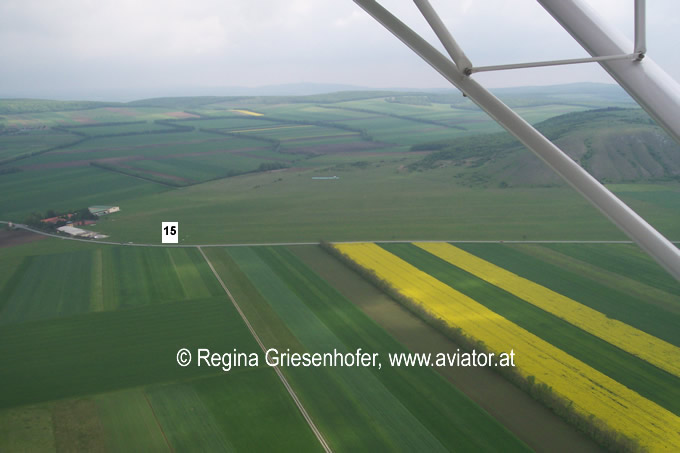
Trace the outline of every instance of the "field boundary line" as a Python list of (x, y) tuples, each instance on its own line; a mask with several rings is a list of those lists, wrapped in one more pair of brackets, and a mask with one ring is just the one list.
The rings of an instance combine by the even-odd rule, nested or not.
[(151, 403), (144, 389), (141, 390), (141, 391), (148, 405), (157, 424), (165, 440), (170, 452), (174, 453), (175, 451), (173, 447), (171, 445), (169, 441), (161, 424), (158, 419), (152, 404)]
[[(307, 422), (309, 426), (326, 452), (331, 453), (332, 451), (322, 434), (316, 426), (304, 407), (293, 389), (281, 371), (278, 366), (274, 366), (275, 371), (284, 386)], [(233, 296), (225, 284), (200, 246), (197, 246), (197, 248), (207, 263), (220, 284), (236, 309), (252, 335), (261, 348), (262, 352), (266, 354), (267, 349), (250, 323)]]

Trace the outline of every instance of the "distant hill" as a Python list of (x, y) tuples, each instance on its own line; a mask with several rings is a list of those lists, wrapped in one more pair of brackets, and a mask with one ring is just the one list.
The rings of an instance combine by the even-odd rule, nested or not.
[[(397, 104), (421, 105), (446, 104), (460, 108), (479, 109), (456, 89), (419, 90), (399, 88), (382, 90), (374, 89), (363, 89), (340, 85), (297, 84), (255, 88), (240, 88), (224, 89), (231, 94), (227, 96), (204, 95), (206, 96), (159, 97), (137, 100), (125, 103), (131, 106), (169, 107), (181, 109), (194, 109), (204, 105), (220, 102), (237, 101), (247, 103), (318, 103), (322, 104), (374, 98), (385, 98)], [(501, 88), (492, 90), (498, 97), (513, 108), (532, 107), (550, 105), (572, 105), (590, 108), (609, 107), (629, 107), (637, 104), (618, 85), (591, 83), (577, 83), (564, 85), (529, 87)]]
[[(535, 125), (539, 130), (600, 181), (605, 183), (622, 182), (680, 180), (680, 146), (673, 140), (640, 109), (607, 108), (566, 114), (551, 118)], [(501, 133), (467, 137), (453, 141), (428, 143), (413, 146), (412, 150), (434, 150), (431, 154), (409, 166), (410, 171), (425, 171), (445, 167), (455, 167), (456, 178), (467, 185), (500, 186), (547, 186), (564, 184), (561, 178), (509, 134)]]
[(298, 96), (207, 96), (181, 97), (154, 98), (132, 101), (124, 104), (130, 106), (141, 106), (186, 109), (191, 109), (200, 107), (205, 105), (223, 102), (233, 102), (238, 101), (247, 104), (267, 104), (290, 103), (332, 103), (375, 98), (395, 96), (401, 94), (400, 92), (386, 91), (339, 91), (329, 93)]
[[(514, 108), (541, 106), (559, 104), (578, 105), (592, 108), (607, 107), (630, 107), (637, 106), (630, 96), (618, 85), (597, 83), (574, 83), (559, 85), (516, 87), (491, 89), (492, 93), (498, 97), (505, 103)], [(469, 99), (464, 97), (456, 90), (442, 90), (426, 93), (421, 97), (421, 101), (433, 103), (449, 103), (460, 109), (466, 105), (472, 108), (477, 109)], [(401, 97), (408, 99), (407, 95)]]
[[(48, 104), (38, 99), (75, 100), (81, 99), (121, 103), (132, 101), (136, 103), (161, 99), (173, 99), (181, 101), (180, 105), (196, 106), (202, 100), (215, 99), (280, 97), (288, 100), (298, 97), (311, 97), (318, 94), (323, 99), (326, 95), (349, 92), (360, 93), (388, 93), (404, 99), (408, 104), (410, 99), (418, 98), (416, 102), (455, 104), (458, 106), (468, 104), (472, 107), (472, 103), (455, 88), (424, 89), (391, 87), (381, 88), (372, 88), (340, 84), (304, 83), (251, 87), (230, 86), (218, 87), (197, 87), (193, 86), (149, 89), (132, 87), (128, 89), (114, 89), (103, 87), (98, 90), (82, 91), (75, 88), (69, 92), (33, 91), (27, 89), (20, 92), (5, 92), (0, 86), (0, 104), (21, 100), (33, 100), (35, 104), (39, 103)], [(513, 107), (560, 103), (607, 106), (633, 103), (630, 98), (618, 85), (597, 83), (576, 83), (560, 85), (517, 87), (492, 89), (491, 91)], [(59, 109), (55, 100), (50, 107), (51, 112)], [(20, 113), (16, 110), (6, 110), (5, 113)], [(29, 105), (24, 103), (21, 108)]]
[(116, 106), (120, 105), (117, 103), (90, 101), (64, 101), (36, 99), (27, 99), (18, 98), (14, 99), (0, 99), (0, 114), (14, 114), (35, 113), (59, 111), (68, 111), (90, 109), (111, 106)]

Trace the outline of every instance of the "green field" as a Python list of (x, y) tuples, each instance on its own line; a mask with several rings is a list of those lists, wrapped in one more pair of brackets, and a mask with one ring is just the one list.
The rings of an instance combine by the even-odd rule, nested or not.
[(159, 159), (170, 156), (182, 157), (193, 156), (210, 153), (246, 150), (253, 148), (265, 148), (266, 144), (245, 138), (237, 138), (212, 134), (196, 131), (171, 134), (152, 134), (97, 138), (84, 141), (67, 150), (61, 150), (45, 154), (30, 161), (23, 161), (17, 164), (29, 170), (38, 166), (44, 167), (48, 164), (60, 163), (64, 166), (68, 163), (93, 160), (94, 162), (104, 159), (116, 159), (122, 162), (139, 160), (140, 153), (147, 159)]
[(276, 445), (287, 451), (318, 450), (318, 442), (271, 368), (224, 371), (216, 367), (178, 367), (174, 356), (179, 348), (250, 352), (260, 350), (197, 249), (98, 247), (91, 244), (68, 244), (63, 241), (47, 240), (41, 247), (36, 243), (13, 247), (0, 257), (0, 266), (10, 269), (17, 260), (22, 263), (0, 281), (3, 305), (0, 309), (3, 327), (0, 333), (0, 359), (5, 364), (0, 372), (0, 418), (3, 422), (0, 450), (35, 449), (50, 451), (69, 449), (127, 451), (132, 447), (148, 450), (177, 450), (197, 448), (240, 452), (258, 444), (262, 449)]
[(246, 137), (232, 137), (196, 131), (187, 132), (183, 131), (175, 133), (153, 133), (138, 135), (104, 136), (100, 138), (93, 136), (82, 141), (70, 148), (64, 148), (29, 159), (23, 159), (15, 163), (23, 173), (15, 178), (20, 180), (39, 171), (85, 167), (95, 165), (100, 169), (131, 175), (154, 182), (175, 185), (193, 184), (202, 181), (254, 171), (264, 162), (280, 162), (287, 163), (293, 160), (295, 156), (274, 152), (271, 144)]
[(12, 274), (10, 283), (3, 288), (0, 309), (0, 324), (13, 323), (99, 311), (107, 311), (156, 303), (206, 298), (221, 295), (220, 289), (198, 252), (193, 249), (106, 248), (97, 250), (24, 257)]
[(129, 122), (111, 123), (99, 126), (95, 124), (65, 127), (62, 128), (72, 133), (82, 134), (90, 137), (111, 136), (127, 134), (132, 135), (138, 134), (168, 132), (174, 130), (171, 126), (159, 123), (143, 121), (133, 121)]
[[(172, 119), (179, 117), (190, 116), (180, 110), (157, 107), (147, 107), (127, 106), (117, 103), (113, 103), (109, 106), (96, 108), (72, 109), (67, 105), (61, 104), (57, 101), (49, 101), (45, 102), (35, 101), (38, 105), (16, 109), (26, 111), (14, 111), (10, 108), (4, 108), (9, 100), (0, 100), (0, 110), (3, 114), (3, 122), (6, 127), (30, 127), (42, 125), (53, 126), (74, 126), (116, 122), (145, 121)], [(57, 104), (49, 107), (49, 102)]]
[(295, 406), (284, 394), (273, 391), (281, 385), (272, 370), (258, 369), (223, 376), (210, 377), (174, 384), (159, 384), (61, 401), (0, 411), (1, 428), (0, 448), (4, 450), (21, 450), (58, 451), (76, 449), (124, 452), (131, 448), (149, 451), (174, 451), (198, 449), (216, 451), (250, 451), (255, 447), (265, 449), (275, 447), (283, 451), (319, 451), (320, 447)]
[[(184, 227), (179, 237), (187, 243), (245, 243), (331, 240), (413, 240), (422, 239), (445, 240), (623, 240), (627, 238), (570, 188), (546, 188), (478, 189), (457, 186), (445, 168), (426, 173), (400, 172), (400, 163), (373, 161), (361, 165), (327, 164), (317, 170), (301, 170), (229, 178), (176, 191), (143, 197), (121, 204), (120, 221), (103, 223), (101, 231), (123, 241), (159, 243), (157, 224), (170, 218), (177, 219)], [(680, 238), (680, 218), (672, 211), (642, 201), (636, 205), (638, 211), (671, 238)], [(312, 176), (327, 176), (337, 175), (340, 180), (324, 181), (312, 180)]]
[[(262, 391), (266, 389), (283, 389), (274, 371), (268, 368), (250, 370), (198, 381), (193, 385), (196, 393), (213, 416), (216, 423), (224, 433), (234, 451), (246, 451), (275, 449), (285, 451), (321, 451), (321, 447), (292, 401), (284, 391)], [(178, 410), (177, 419), (181, 422), (183, 414)], [(200, 424), (204, 424), (204, 419), (199, 417), (196, 421)], [(201, 443), (188, 444), (190, 449)]]
[[(568, 247), (564, 247), (560, 244), (546, 244), (542, 246), (527, 244), (519, 244), (512, 246), (547, 263), (554, 264), (567, 271), (575, 273), (597, 282), (602, 285), (620, 292), (624, 292), (648, 304), (656, 305), (664, 310), (674, 313), (680, 313), (680, 296), (677, 295), (672, 278), (660, 269), (655, 262), (636, 247), (629, 244), (616, 245), (612, 244), (606, 247), (592, 247), (588, 244), (572, 244)], [(628, 261), (631, 269), (638, 269), (639, 273), (633, 274), (629, 272), (619, 273), (611, 270), (623, 270), (617, 263)], [(588, 256), (581, 256), (579, 260), (571, 255), (580, 254), (585, 250), (590, 250)], [(609, 260), (603, 260), (602, 256), (607, 256)]]
[(168, 446), (166, 439), (154, 414), (154, 410), (146, 397), (142, 388), (134, 388), (109, 393), (101, 394), (94, 397), (98, 410), (98, 415), (104, 430), (103, 441), (111, 451), (124, 452), (131, 445), (137, 445), (141, 449), (159, 451), (166, 450)]
[(101, 263), (95, 264), (93, 253), (81, 251), (62, 254), (24, 257), (11, 275), (9, 284), (2, 289), (0, 311), (0, 324), (14, 323), (60, 316), (67, 316), (90, 311), (90, 305), (94, 275), (101, 272)]
[[(669, 293), (667, 297), (670, 304), (672, 299), (676, 306), (680, 306), (680, 288), (675, 280), (669, 275), (660, 271), (654, 260), (636, 247), (629, 245), (610, 245), (606, 247), (585, 244), (575, 245), (551, 244), (546, 247), (579, 260), (598, 266), (623, 277), (657, 288)], [(670, 295), (679, 296), (674, 298)]]
[[(510, 435), (433, 371), (428, 369), (392, 369), (386, 366), (378, 370), (371, 368), (336, 368), (330, 373), (324, 370), (326, 384), (322, 389), (316, 381), (323, 370), (285, 369), (293, 384), (322, 430), (329, 432), (331, 445), (338, 448), (347, 448), (348, 439), (338, 436), (346, 430), (362, 448), (370, 445), (385, 446), (396, 449), (450, 449), (456, 446), (467, 448), (523, 448)], [(325, 352), (336, 349), (345, 353), (360, 348), (368, 352), (394, 352), (405, 351), (401, 346), (322, 279), (284, 248), (229, 248), (229, 255), (299, 343), (295, 345), (303, 351)], [(352, 417), (345, 418), (339, 427), (336, 413), (351, 413)], [(210, 250), (211, 257), (219, 258), (220, 254)], [(323, 394), (335, 396), (331, 401)]]
[(193, 348), (203, 347), (227, 351), (235, 347), (245, 351), (255, 351), (256, 346), (245, 327), (229, 305), (225, 304), (222, 297), (147, 306), (111, 312), (83, 314), (64, 318), (3, 326), (0, 336), (0, 356), (5, 365), (0, 373), (1, 390), (0, 408), (79, 395), (84, 395), (161, 381), (181, 379), (220, 372), (209, 368), (179, 368), (175, 360), (175, 353), (182, 347)]
[[(187, 225), (191, 243), (243, 242), (333, 239), (596, 239), (623, 238), (567, 188), (517, 187), (515, 191), (493, 189), (531, 179), (533, 185), (556, 184), (549, 170), (527, 151), (518, 157), (496, 159), (478, 168), (473, 161), (423, 171), (423, 165), (413, 167), (424, 154), (408, 152), (411, 145), (460, 139), (473, 140), (499, 130), (497, 125), (459, 95), (371, 92), (289, 98), (184, 98), (152, 100), (75, 110), (81, 104), (44, 105), (65, 110), (43, 111), (34, 104), (8, 104), (7, 126), (26, 121), (26, 127), (42, 127), (31, 147), (17, 144), (17, 135), (0, 134), (0, 153), (10, 156), (62, 145), (69, 138), (77, 143), (3, 165), (10, 173), (0, 174), (0, 191), (20, 195), (0, 200), (0, 217), (20, 222), (32, 211), (73, 209), (88, 204), (122, 204), (125, 229), (118, 223), (104, 226), (122, 241), (156, 241), (154, 231), (160, 215), (174, 215)], [(576, 116), (558, 117), (552, 124), (570, 131), (569, 140), (590, 139), (579, 110), (626, 105), (621, 98), (583, 85), (556, 90), (503, 91), (503, 96), (533, 123), (572, 111)], [(669, 180), (675, 170), (661, 144), (654, 143), (647, 160), (638, 162), (636, 171), (657, 171), (656, 177), (667, 178), (665, 193), (640, 193), (622, 188), (622, 196), (665, 234), (680, 237), (680, 226), (671, 212), (677, 208), (679, 188)], [(646, 140), (653, 129), (640, 114), (626, 110), (585, 114), (599, 118), (591, 123)], [(609, 149), (616, 142), (595, 137), (592, 141), (604, 151), (588, 160), (593, 169), (612, 167), (626, 177), (632, 164)], [(315, 174), (341, 176), (332, 187), (308, 185)], [(145, 195), (190, 185), (194, 188), (157, 197)], [(236, 108), (264, 113), (259, 117), (237, 114)], [(654, 167), (654, 155), (668, 168), (660, 173)], [(292, 168), (274, 176), (265, 172), (283, 166)], [(56, 125), (84, 136), (49, 130)], [(255, 236), (251, 224), (265, 224)], [(635, 131), (626, 121), (635, 119)], [(624, 154), (634, 151), (629, 143)], [(234, 211), (243, 224), (235, 223)]]
[[(54, 253), (65, 246), (62, 241), (51, 253), (31, 255), (37, 244), (13, 248), (7, 262), (23, 255), (24, 264), (2, 289), (10, 294), (9, 304), (2, 309), (5, 325), (0, 333), (0, 358), (5, 365), (0, 372), (0, 414), (12, 428), (3, 445), (28, 445), (16, 428), (29, 404), (36, 404), (27, 432), (49, 426), (52, 431), (30, 441), (55, 445), (76, 444), (90, 450), (102, 445), (120, 451), (127, 445), (166, 445), (179, 450), (196, 447), (223, 450), (248, 450), (255, 445), (272, 446), (272, 441), (285, 450), (317, 448), (316, 441), (290, 399), (286, 395), (271, 368), (234, 369), (225, 376), (220, 369), (176, 366), (174, 354), (181, 346), (194, 350), (203, 347), (218, 351), (257, 351), (257, 346), (231, 304), (227, 301), (197, 250), (82, 246), (82, 250)], [(522, 444), (433, 370), (341, 368), (331, 369), (283, 369), (308, 410), (335, 449), (346, 450), (360, 446), (450, 449), (454, 444), (487, 449), (502, 444), (506, 448), (523, 449)], [(264, 332), (282, 330), (264, 338), (277, 340), (272, 346), (302, 351), (353, 350), (401, 352), (404, 348), (284, 248), (252, 249), (209, 249), (225, 281), (232, 285), (232, 276), (244, 276), (243, 285), (235, 284), (235, 295), (247, 284), (257, 285), (256, 296), (243, 301), (246, 305), (262, 303), (277, 322), (267, 322)], [(130, 425), (131, 420), (152, 430), (144, 440), (139, 426)], [(95, 293), (104, 299), (95, 307), (84, 303), (96, 300)], [(37, 416), (46, 410), (51, 414), (51, 422)], [(53, 279), (41, 280), (37, 274), (51, 275)], [(119, 434), (128, 433), (128, 441), (121, 442)], [(233, 258), (238, 268), (227, 268)], [(128, 389), (141, 387), (143, 392)]]
[(73, 135), (65, 132), (46, 129), (41, 129), (37, 130), (28, 130), (25, 132), (18, 132), (14, 134), (0, 135), (0, 162), (7, 161), (16, 157), (28, 154), (41, 152), (56, 146), (60, 146), (78, 141), (79, 137)]
[(92, 167), (87, 166), (75, 168), (62, 168), (14, 173), (0, 176), (0, 193), (12, 193), (11, 197), (0, 198), (0, 217), (22, 222), (29, 213), (38, 211), (43, 212), (49, 209), (65, 211), (103, 203), (114, 205), (126, 200), (145, 194), (165, 191), (169, 187), (133, 177)]
[[(29, 232), (2, 232), (0, 248), (0, 451), (322, 451), (310, 420), (334, 451), (599, 451), (595, 441), (492, 368), (434, 367), (389, 367), (387, 354), (412, 352), (455, 352), (460, 345), (317, 245), (272, 245), (326, 241), (487, 241), (456, 246), (611, 317), (680, 347), (680, 286), (636, 246), (625, 244), (529, 243), (533, 241), (607, 241), (627, 238), (576, 192), (557, 181), (548, 168), (501, 131), (497, 125), (458, 92), (401, 92), (374, 91), (305, 96), (201, 97), (147, 99), (124, 104), (0, 99), (0, 220), (20, 222), (98, 205), (120, 206), (120, 212), (99, 218), (89, 229), (107, 235), (115, 245), (50, 238), (27, 243)], [(680, 173), (676, 146), (630, 100), (604, 86), (579, 85), (498, 90), (498, 95), (548, 135), (668, 238), (680, 241)], [(680, 381), (674, 376), (408, 243), (383, 243), (385, 249), (468, 296), (499, 315), (680, 417)], [(378, 367), (280, 367), (281, 376), (267, 364), (248, 323), (265, 348), (302, 353), (331, 351), (379, 353)], [(177, 350), (257, 353), (259, 366), (215, 367), (177, 364)], [(160, 222), (179, 221), (179, 247), (160, 247)], [(236, 309), (211, 267), (240, 307)]]
[[(453, 385), (505, 426), (535, 451), (551, 450), (556, 444), (569, 446), (580, 451), (601, 452), (596, 444), (582, 433), (565, 424), (559, 416), (539, 403), (532, 397), (491, 369), (481, 367), (437, 367), (437, 372), (450, 381)], [(441, 333), (417, 315), (396, 302), (388, 295), (318, 246), (289, 247), (294, 253), (348, 299), (410, 351), (434, 354), (443, 352), (454, 353), (460, 349), (460, 345)]]
[[(474, 349), (483, 348), (497, 353), (515, 340), (517, 353), (526, 356), (530, 347), (521, 344), (523, 340), (541, 349), (518, 361), (517, 375), (509, 377), (540, 401), (600, 440), (603, 446), (616, 450), (635, 449), (636, 442), (655, 451), (677, 441), (678, 406), (673, 403), (678, 397), (669, 396), (677, 379), (649, 365), (665, 366), (653, 358), (646, 363), (621, 353), (583, 332), (550, 319), (550, 313), (533, 310), (497, 288), (506, 288), (513, 293), (521, 281), (507, 277), (498, 270), (496, 275), (482, 271), (477, 259), (442, 254), (447, 264), (426, 253), (417, 253), (407, 244), (390, 244), (381, 246), (369, 243), (353, 243), (324, 247), (377, 286), (394, 295), (396, 301), (411, 309), (446, 335)], [(606, 402), (601, 415), (575, 413), (578, 407), (596, 408), (598, 397)], [(441, 244), (415, 244), (439, 256), (439, 250), (455, 248)], [(592, 333), (616, 345), (621, 338), (601, 336), (601, 329), (609, 329), (607, 323), (600, 322), (600, 327)], [(680, 350), (666, 343), (668, 363), (673, 363), (680, 355)], [(581, 395), (558, 396), (560, 392), (572, 392), (583, 378)], [(456, 268), (460, 266), (488, 280), (487, 284)], [(542, 368), (541, 359), (548, 361), (553, 357), (561, 357), (553, 362), (555, 367)], [(505, 247), (500, 244), (464, 244), (466, 248), (477, 246)], [(665, 431), (649, 435), (658, 426)], [(565, 318), (575, 326), (581, 325), (578, 321)], [(639, 303), (638, 310), (643, 311), (649, 307)], [(666, 390), (656, 393), (658, 386), (666, 386)], [(633, 339), (637, 333), (622, 333)], [(660, 417), (667, 417), (667, 421), (658, 424)], [(650, 337), (650, 344), (661, 341)], [(560, 308), (554, 308), (554, 313), (559, 316)], [(644, 423), (649, 427), (640, 429), (640, 423)], [(494, 255), (503, 255), (497, 248)], [(676, 376), (678, 371), (668, 370)], [(487, 248), (486, 255), (493, 255)], [(607, 295), (599, 294), (605, 300)]]

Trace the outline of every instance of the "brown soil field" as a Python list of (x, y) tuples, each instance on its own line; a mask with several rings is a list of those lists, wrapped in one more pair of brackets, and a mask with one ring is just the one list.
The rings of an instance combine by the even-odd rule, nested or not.
[(28, 231), (24, 230), (0, 230), (0, 248), (5, 248), (32, 242), (45, 239), (47, 237), (42, 235)]
[(80, 124), (96, 124), (97, 122), (89, 118), (81, 117), (74, 117), (73, 120)]
[(27, 171), (36, 170), (53, 169), (68, 168), (88, 166), (94, 160), (73, 160), (75, 161), (60, 162), (56, 162), (40, 164), (27, 165), (19, 167), (22, 170), (29, 170)]
[(344, 138), (354, 136), (358, 137), (359, 133), (348, 132), (348, 133), (333, 135), (314, 136), (310, 137), (306, 137), (287, 139), (280, 140), (287, 143), (294, 142), (300, 142), (318, 140), (323, 139)]
[(104, 429), (100, 420), (95, 403), (89, 399), (73, 400), (58, 401), (53, 404), (52, 411), (52, 417), (54, 425), (54, 434), (57, 451), (79, 451), (106, 452)]
[(268, 146), (263, 146), (261, 147), (251, 147), (232, 149), (218, 149), (207, 151), (200, 151), (194, 152), (173, 154), (168, 156), (159, 157), (159, 158), (176, 157), (183, 157), (202, 156), (220, 154), (227, 154), (248, 155), (247, 153), (254, 151), (261, 151), (270, 149)]
[(108, 111), (120, 114), (120, 115), (133, 117), (138, 115), (139, 113), (133, 110), (125, 108), (119, 107), (105, 107), (104, 109)]

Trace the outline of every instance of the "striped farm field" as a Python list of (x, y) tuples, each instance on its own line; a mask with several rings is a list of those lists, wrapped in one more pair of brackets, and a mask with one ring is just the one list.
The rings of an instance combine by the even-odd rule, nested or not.
[[(177, 451), (187, 451), (193, 448), (200, 448), (209, 451), (229, 451), (233, 448), (222, 433), (213, 415), (206, 407), (193, 387), (187, 384), (156, 385), (146, 390), (145, 395), (153, 408), (156, 417), (171, 446)], [(192, 417), (181, 416), (190, 413)]]
[[(605, 248), (598, 247), (594, 244), (545, 244), (543, 248), (548, 248), (567, 255), (579, 260), (588, 262), (630, 279), (655, 287), (676, 296), (674, 303), (680, 308), (680, 286), (677, 281), (665, 272), (660, 272), (657, 263), (637, 247), (629, 244), (613, 244)], [(672, 296), (666, 299), (673, 300)]]
[(206, 298), (220, 295), (218, 287), (207, 266), (195, 249), (151, 249), (118, 247), (96, 249), (22, 257), (14, 270), (10, 284), (0, 288), (0, 325), (75, 315), (81, 313), (107, 311), (173, 301)]
[[(403, 368), (383, 366), (379, 368), (345, 367), (324, 368), (281, 367), (311, 416), (334, 450), (400, 450), (421, 451), (482, 450), (526, 451), (526, 446), (497, 422), (430, 368)], [(265, 344), (301, 352), (350, 351), (360, 349), (369, 353), (406, 352), (402, 346), (285, 247), (233, 247), (226, 249), (211, 248), (207, 253), (243, 305), (256, 330), (262, 331)], [(229, 265), (234, 265), (236, 269), (226, 272)]]
[(0, 258), (0, 442), (0, 451), (269, 451), (322, 451), (320, 444), (273, 369), (264, 365), (225, 372), (219, 367), (177, 365), (176, 355), (179, 348), (255, 353), (259, 349), (255, 340), (198, 250), (194, 248), (151, 248), (104, 246), (100, 244), (46, 239), (41, 246), (35, 242), (1, 249)]
[(166, 125), (153, 122), (141, 121), (134, 121), (136, 122), (128, 123), (124, 122), (120, 124), (111, 123), (100, 126), (88, 125), (84, 127), (82, 126), (75, 126), (65, 127), (66, 130), (71, 131), (75, 131), (91, 137), (113, 135), (131, 133), (139, 133), (166, 132), (172, 130), (173, 128)]
[(20, 155), (37, 152), (60, 145), (77, 141), (76, 137), (70, 134), (60, 131), (43, 130), (21, 135), (0, 135), (0, 162), (6, 159), (14, 158)]
[(242, 133), (252, 136), (262, 137), (284, 141), (307, 140), (315, 138), (321, 139), (325, 137), (354, 137), (358, 139), (358, 132), (308, 124), (291, 124), (278, 126), (263, 125), (256, 128), (234, 130), (231, 132)]
[[(175, 451), (265, 451), (269, 450), (292, 451), (322, 451), (321, 446), (293, 401), (286, 392), (274, 370), (268, 367), (240, 370), (225, 375), (206, 378), (191, 382), (196, 396), (201, 400), (206, 411), (212, 415), (214, 422), (219, 428), (230, 445), (228, 449), (209, 449), (213, 439), (207, 436), (202, 438), (200, 442), (188, 443), (186, 450), (180, 445), (175, 446)], [(187, 431), (184, 427), (184, 418), (188, 412), (174, 409), (175, 423), (180, 430)], [(194, 423), (203, 425), (205, 418), (196, 413)], [(170, 400), (169, 408), (173, 408), (175, 400)], [(206, 428), (197, 428), (204, 433)]]
[[(618, 260), (624, 260), (629, 250), (635, 247), (631, 244), (609, 244), (593, 249), (593, 253), (586, 256), (577, 258), (568, 253), (574, 249), (579, 250), (584, 244), (573, 244), (564, 251), (551, 247), (558, 244), (511, 244), (505, 247), (514, 249), (526, 256), (537, 258), (546, 264), (555, 266), (564, 272), (568, 272), (597, 283), (610, 292), (623, 293), (639, 301), (637, 306), (649, 306), (677, 317), (680, 313), (680, 296), (672, 291), (680, 290), (680, 286), (670, 275), (664, 276), (664, 270), (654, 261), (645, 259), (640, 250), (636, 255), (630, 255), (631, 267), (630, 272), (623, 274), (614, 270)], [(667, 277), (646, 282), (639, 278), (647, 270), (654, 277)], [(609, 259), (598, 263), (598, 256), (609, 256)], [(580, 300), (577, 296), (573, 296), (573, 300)], [(615, 296), (610, 296), (614, 300), (619, 299)], [(637, 269), (641, 273), (633, 273)], [(677, 346), (678, 342), (671, 342)]]
[(449, 327), (461, 329), (464, 334), (475, 340), (484, 342), (489, 351), (497, 354), (514, 349), (516, 371), (530, 382), (551, 388), (553, 394), (568, 401), (573, 411), (596, 424), (602, 424), (612, 431), (622, 434), (638, 443), (641, 447), (656, 451), (677, 451), (680, 447), (680, 417), (579, 360), (486, 307), (469, 297), (376, 245), (371, 243), (356, 243), (352, 244), (337, 244), (336, 248), (359, 265), (374, 272), (377, 276), (434, 317), (443, 320)]
[(0, 217), (23, 219), (32, 211), (44, 211), (48, 209), (67, 210), (75, 206), (86, 206), (102, 202), (113, 204), (113, 200), (123, 201), (146, 194), (157, 193), (168, 188), (146, 181), (88, 166), (88, 167), (46, 169), (35, 171), (25, 171), (4, 175), (0, 181), (0, 193), (13, 195), (0, 197)]
[[(0, 324), (6, 324), (59, 316), (65, 316), (89, 311), (91, 284), (95, 269), (94, 254), (88, 250), (68, 253), (24, 257), (16, 266), (9, 284), (0, 290)], [(73, 274), (81, 276), (77, 279), (69, 278)]]
[(64, 318), (50, 319), (3, 326), (0, 330), (0, 359), (4, 365), (0, 369), (0, 407), (7, 407), (114, 390), (146, 384), (220, 373), (214, 369), (194, 367), (179, 368), (174, 357), (180, 347), (195, 349), (201, 347), (218, 350), (229, 350), (233, 348), (248, 352), (256, 350), (257, 346), (233, 308), (221, 298), (212, 298), (144, 306), (115, 311), (81, 314)]
[[(526, 247), (509, 246), (508, 244), (457, 244), (457, 247), (533, 282), (541, 285), (604, 314), (609, 318), (618, 320), (676, 346), (680, 348), (680, 313), (677, 309), (678, 300), (668, 293), (659, 300), (660, 295), (657, 291), (655, 297), (635, 280), (619, 275), (618, 280), (626, 283), (622, 285), (616, 285), (610, 280), (607, 284), (603, 278), (593, 278), (593, 274), (586, 275), (564, 267), (565, 259), (549, 261), (545, 253), (530, 253)], [(645, 260), (636, 260), (636, 268), (642, 266), (646, 271), (654, 270), (653, 275), (662, 275), (666, 272), (654, 262), (655, 268), (644, 266)], [(604, 249), (610, 251), (612, 261), (627, 259), (625, 250), (612, 252), (613, 248), (608, 246)], [(592, 265), (599, 269), (606, 265), (595, 260)], [(654, 289), (660, 290), (663, 286), (655, 284)], [(579, 248), (573, 245), (572, 249)]]
[(680, 416), (680, 378), (673, 375), (563, 320), (480, 278), (475, 276), (413, 244), (401, 243), (397, 244), (381, 244), (381, 247), (435, 278), (457, 290), (522, 328), (539, 337), (561, 350), (668, 410)]
[(79, 396), (27, 406), (0, 408), (0, 451), (33, 451), (48, 452), (71, 451), (101, 451), (116, 452), (141, 451), (268, 451), (276, 444), (276, 451), (322, 451), (321, 447), (272, 369), (263, 367), (218, 374), (213, 376), (133, 387), (112, 392)]
[(414, 243), (419, 247), (440, 258), (562, 319), (676, 376), (680, 377), (680, 348), (666, 342), (620, 321), (612, 319), (601, 313), (547, 288), (517, 275), (454, 246), (446, 243)]
[(94, 398), (98, 408), (99, 422), (104, 427), (105, 441), (109, 451), (116, 452), (126, 451), (130, 445), (134, 445), (141, 450), (148, 451), (160, 451), (166, 449), (168, 444), (148, 400), (145, 396), (143, 388), (133, 388), (98, 395)]

